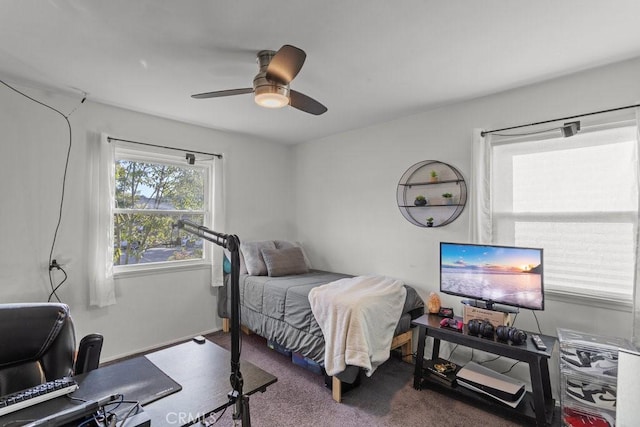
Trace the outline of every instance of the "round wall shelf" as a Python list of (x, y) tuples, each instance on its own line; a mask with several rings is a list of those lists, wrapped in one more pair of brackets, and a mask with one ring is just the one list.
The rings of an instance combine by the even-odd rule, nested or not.
[(426, 160), (413, 165), (402, 175), (397, 188), (397, 202), (402, 215), (412, 224), (422, 227), (438, 227), (446, 225), (454, 221), (462, 212), (467, 202), (467, 189), (465, 181), (462, 175), (455, 167), (439, 161), (431, 160)]

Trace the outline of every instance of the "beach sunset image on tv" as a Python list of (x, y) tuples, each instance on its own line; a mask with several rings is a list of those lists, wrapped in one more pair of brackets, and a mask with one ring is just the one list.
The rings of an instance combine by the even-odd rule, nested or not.
[(441, 243), (441, 291), (474, 299), (534, 309), (543, 309), (542, 250), (538, 249), (483, 245)]

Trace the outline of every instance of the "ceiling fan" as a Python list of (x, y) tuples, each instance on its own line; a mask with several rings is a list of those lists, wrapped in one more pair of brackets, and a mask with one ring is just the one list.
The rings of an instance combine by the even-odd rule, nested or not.
[(305, 112), (316, 115), (324, 114), (328, 109), (319, 102), (308, 96), (294, 90), (290, 89), (290, 83), (299, 72), (306, 58), (306, 52), (292, 45), (284, 45), (277, 52), (270, 50), (263, 50), (257, 53), (257, 62), (260, 70), (253, 80), (253, 87), (218, 91), (196, 94), (192, 95), (192, 98), (199, 99), (213, 98), (253, 93), (255, 101), (258, 105), (269, 108), (280, 108), (288, 105)]

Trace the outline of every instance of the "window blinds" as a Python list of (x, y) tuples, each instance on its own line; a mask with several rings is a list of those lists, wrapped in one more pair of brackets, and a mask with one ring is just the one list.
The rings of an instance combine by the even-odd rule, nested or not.
[(520, 246), (544, 248), (545, 289), (567, 294), (577, 294), (631, 304), (634, 289), (638, 215), (638, 169), (637, 130), (635, 124), (584, 132), (573, 137), (497, 144), (493, 146), (491, 186), (494, 241)]

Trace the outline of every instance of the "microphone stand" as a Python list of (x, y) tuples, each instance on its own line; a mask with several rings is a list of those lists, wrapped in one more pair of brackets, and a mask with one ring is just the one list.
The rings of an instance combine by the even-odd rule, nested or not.
[(234, 420), (240, 419), (242, 427), (250, 427), (249, 397), (243, 395), (243, 380), (240, 368), (240, 309), (239, 278), (240, 260), (239, 256), (240, 242), (238, 236), (219, 233), (187, 220), (178, 220), (172, 227), (180, 229), (209, 241), (230, 251), (231, 257), (231, 339), (231, 369), (230, 382), (233, 390), (228, 394), (231, 402), (235, 403)]

